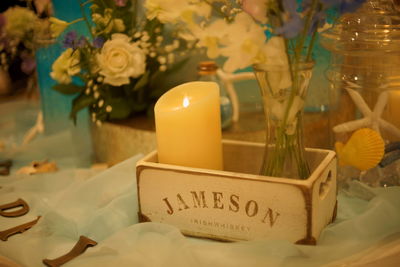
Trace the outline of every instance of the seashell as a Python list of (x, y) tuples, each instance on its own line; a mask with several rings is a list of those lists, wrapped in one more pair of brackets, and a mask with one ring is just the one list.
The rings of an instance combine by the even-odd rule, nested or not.
[(49, 162), (46, 160), (42, 161), (35, 161), (31, 162), (28, 166), (25, 166), (21, 168), (17, 171), (17, 174), (30, 174), (28, 175), (39, 173), (43, 173), (54, 172), (58, 170), (56, 163), (52, 162)]
[(381, 160), (384, 154), (384, 149), (385, 145), (383, 140), (379, 133), (369, 128), (363, 128), (354, 132), (348, 141), (345, 145), (340, 142), (336, 142), (335, 146), (339, 159), (339, 164), (343, 166), (344, 165), (350, 165), (362, 171), (367, 170), (376, 166)]

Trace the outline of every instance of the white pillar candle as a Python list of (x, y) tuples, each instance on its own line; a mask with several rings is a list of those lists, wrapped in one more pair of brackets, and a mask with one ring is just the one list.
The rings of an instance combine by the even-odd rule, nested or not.
[(189, 82), (173, 88), (160, 97), (155, 106), (155, 117), (158, 157), (159, 163), (164, 163), (190, 167), (223, 170), (222, 147), (222, 138), (220, 116), (219, 87), (215, 82)]

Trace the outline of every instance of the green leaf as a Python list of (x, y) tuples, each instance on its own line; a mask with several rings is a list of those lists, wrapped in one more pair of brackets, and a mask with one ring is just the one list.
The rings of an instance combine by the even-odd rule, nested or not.
[(132, 90), (135, 91), (141, 88), (146, 86), (149, 80), (149, 72), (145, 72), (142, 76), (136, 83)]
[(186, 65), (186, 64), (189, 60), (189, 57), (186, 57), (181, 60), (175, 63), (172, 67), (167, 69), (165, 72), (166, 74), (175, 72), (179, 70)]
[(79, 111), (87, 107), (93, 103), (94, 103), (94, 99), (90, 96), (83, 94), (82, 94), (73, 100), (72, 107), (70, 114), (70, 118), (73, 119), (74, 123), (75, 124), (76, 124), (77, 114)]
[(154, 113), (154, 109), (155, 103), (150, 103), (148, 107), (147, 108), (146, 114), (148, 118), (154, 119), (155, 114)]
[(96, 115), (96, 119), (101, 121), (105, 121), (107, 119), (108, 115), (105, 111), (103, 112), (97, 112)]
[(149, 87), (151, 88), (150, 91), (151, 89), (149, 96), (152, 99), (157, 99), (162, 96), (165, 92), (169, 90), (171, 88), (158, 86), (152, 86), (154, 87)]
[(51, 88), (63, 94), (70, 95), (82, 92), (84, 89), (84, 87), (83, 86), (79, 86), (72, 84), (56, 84)]
[(132, 110), (135, 112), (140, 112), (144, 111), (148, 107), (148, 103), (146, 102), (134, 102), (132, 106)]
[(123, 119), (128, 117), (131, 113), (131, 106), (128, 101), (127, 99), (109, 99), (105, 101), (112, 106), (112, 110), (110, 114), (109, 112), (109, 118), (112, 119)]
[(150, 92), (149, 94), (150, 98), (155, 99), (157, 99), (167, 91), (171, 88), (179, 84), (179, 81), (178, 83), (174, 82), (170, 82), (166, 83), (165, 82), (168, 76), (175, 72), (179, 72), (179, 70), (185, 67), (188, 62), (189, 59), (190, 58), (186, 57), (176, 62), (172, 67), (168, 68), (165, 72), (157, 71), (150, 77), (150, 81), (148, 87)]

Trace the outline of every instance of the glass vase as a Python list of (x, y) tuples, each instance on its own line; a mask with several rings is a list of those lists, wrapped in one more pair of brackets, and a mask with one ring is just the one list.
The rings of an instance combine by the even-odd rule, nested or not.
[[(75, 126), (69, 116), (74, 95), (65, 95), (51, 88), (58, 83), (50, 77), (50, 73), (54, 62), (65, 49), (62, 46), (62, 41), (64, 37), (69, 31), (74, 30), (80, 35), (89, 36), (89, 30), (85, 23), (82, 21), (73, 24), (55, 40), (40, 40), (42, 45), (36, 52), (37, 75), (42, 109), (46, 135), (54, 135), (66, 132), (70, 135), (71, 144), (64, 144), (67, 146), (71, 145), (75, 151), (76, 166), (83, 167), (91, 166), (91, 146), (89, 116), (87, 109), (80, 112)], [(68, 22), (75, 20), (83, 16), (80, 5), (80, 1), (53, 0), (52, 3), (55, 17)], [(83, 7), (85, 14), (89, 14), (89, 4)]]
[(231, 100), (229, 97), (225, 86), (217, 74), (218, 66), (214, 61), (201, 61), (198, 65), (198, 81), (209, 81), (217, 83), (219, 87), (220, 91), (220, 102), (221, 128), (224, 130), (228, 128), (232, 124), (233, 108)]
[[(399, 106), (400, 96), (400, 33), (400, 3), (390, 0), (368, 0), (355, 12), (343, 15), (332, 28), (321, 34), (321, 45), (332, 52), (332, 57), (326, 75), (331, 84), (330, 89), (330, 118), (333, 143), (351, 144), (350, 139), (353, 134), (361, 128), (371, 128), (380, 135), (386, 145), (385, 152), (381, 161), (374, 166), (369, 166), (361, 169), (352, 162), (340, 161), (342, 154), (338, 151), (338, 158), (340, 163), (338, 167), (338, 185), (345, 188), (355, 181), (359, 181), (369, 186), (377, 187), (400, 186), (400, 154), (396, 146), (400, 140), (400, 110)], [(357, 152), (357, 159), (364, 157), (364, 152)], [(368, 147), (368, 143), (364, 141), (363, 147)]]
[(260, 173), (261, 175), (299, 179), (307, 179), (310, 175), (310, 169), (305, 156), (305, 149), (303, 141), (303, 110), (305, 98), (313, 70), (314, 62), (299, 62), (292, 65), (292, 70), (285, 66), (277, 65), (265, 65), (261, 64), (252, 66), (262, 94), (266, 124), (266, 144), (263, 162)]
[[(44, 44), (36, 51), (36, 61), (38, 82), (40, 90), (40, 95), (46, 134), (55, 134), (59, 132), (73, 127), (72, 121), (69, 117), (74, 96), (72, 95), (65, 95), (51, 88), (58, 83), (50, 77), (53, 63), (65, 49), (62, 46), (62, 41), (64, 37), (69, 31), (74, 30), (80, 35), (89, 36), (89, 31), (85, 23), (83, 21), (72, 24), (57, 39), (51, 40), (40, 40)], [(54, 12), (54, 16), (62, 20), (69, 22), (73, 21), (82, 17), (82, 13), (79, 1), (52, 0)], [(89, 117), (86, 111), (79, 113), (78, 126), (88, 128)], [(88, 6), (84, 6), (85, 14), (89, 14)]]

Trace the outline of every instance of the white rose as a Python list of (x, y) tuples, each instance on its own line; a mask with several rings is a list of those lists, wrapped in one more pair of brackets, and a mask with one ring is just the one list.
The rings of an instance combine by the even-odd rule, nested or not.
[(75, 51), (71, 48), (66, 49), (55, 61), (52, 66), (52, 71), (50, 74), (51, 78), (52, 78), (58, 82), (63, 84), (67, 84), (71, 82), (71, 76), (78, 74), (80, 71), (79, 60), (80, 62), (80, 56), (79, 51)]
[(113, 34), (112, 39), (105, 42), (100, 54), (97, 55), (97, 59), (100, 70), (100, 74), (104, 76), (104, 82), (114, 86), (119, 86), (130, 83), (129, 77), (135, 78), (141, 75), (145, 72), (146, 62), (146, 58), (145, 54), (136, 43), (131, 43), (129, 37), (124, 34)]

